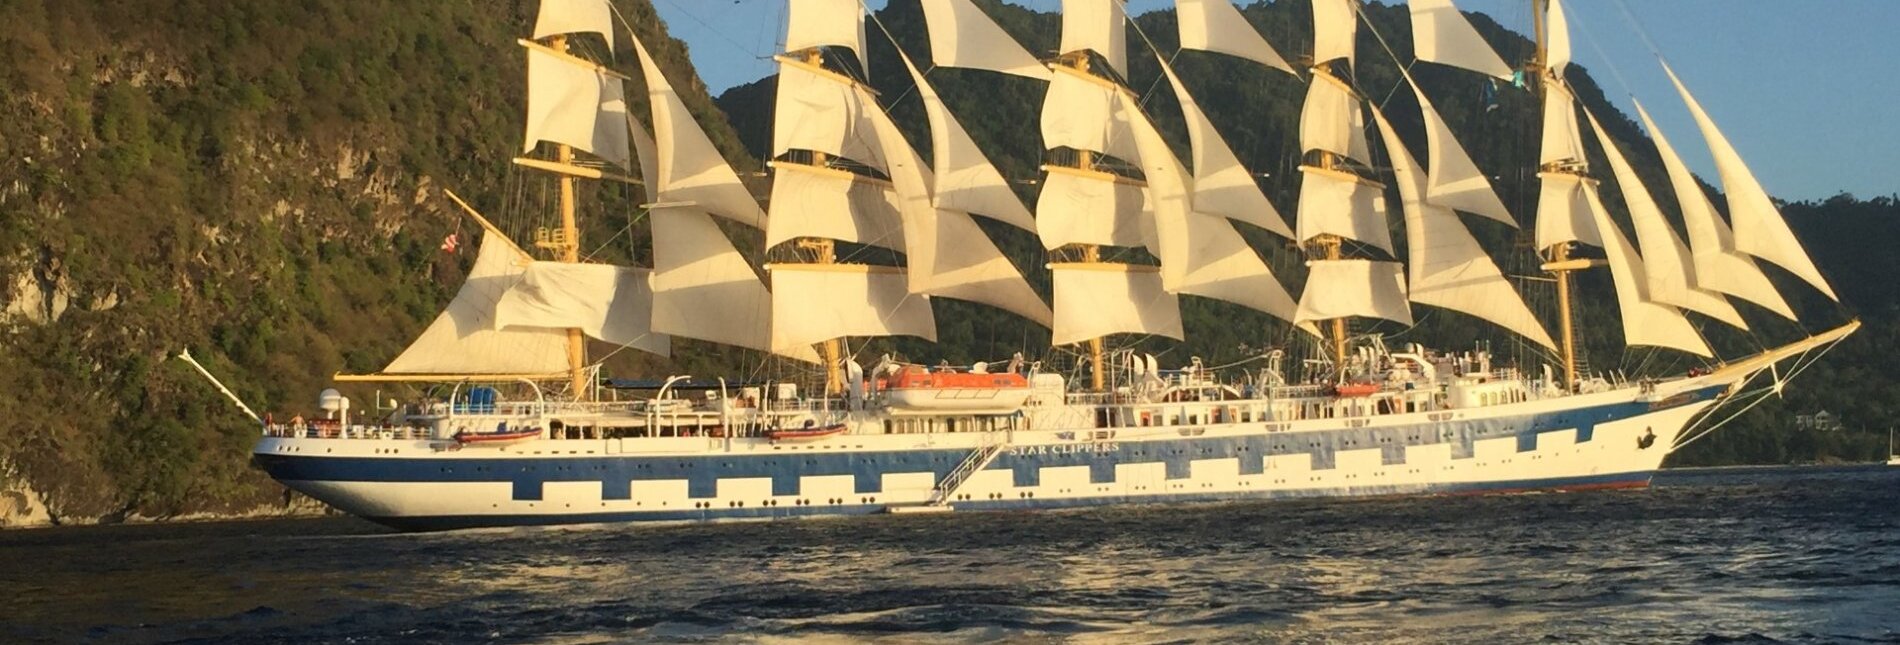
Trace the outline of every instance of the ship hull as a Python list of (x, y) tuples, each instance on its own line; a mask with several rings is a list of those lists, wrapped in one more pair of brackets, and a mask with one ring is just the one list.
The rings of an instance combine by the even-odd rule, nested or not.
[[(850, 434), (806, 445), (739, 438), (686, 437), (542, 441), (496, 449), (448, 449), (440, 441), (266, 437), (255, 450), (256, 460), (278, 481), (346, 512), (404, 530), (636, 521), (674, 522), (862, 515), (926, 503), (938, 494), (956, 511), (1046, 509), (1125, 504), (1185, 503), (1259, 499), (1335, 498), (1645, 487), (1681, 430), (1722, 396), (1727, 386), (1704, 382), (1663, 393), (1627, 390), (1479, 409), (1279, 423), (1181, 424), (1139, 427), (1028, 430), (926, 434)], [(935, 490), (961, 463), (988, 446), (999, 446), (979, 470), (951, 491)]]

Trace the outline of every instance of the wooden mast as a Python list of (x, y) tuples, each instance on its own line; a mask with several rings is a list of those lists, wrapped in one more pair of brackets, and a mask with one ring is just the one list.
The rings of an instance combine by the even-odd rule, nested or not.
[[(559, 252), (561, 261), (567, 263), (579, 263), (579, 234), (576, 217), (576, 178), (568, 174), (560, 174), (558, 178), (561, 222), (561, 232), (558, 240), (553, 240), (553, 247)], [(581, 329), (569, 327), (566, 331), (567, 343), (568, 375), (570, 390), (578, 401), (587, 395), (585, 374), (586, 364), (585, 346)], [(556, 145), (557, 162), (572, 167), (574, 159), (572, 147), (566, 144)], [(566, 35), (558, 35), (550, 37), (549, 44), (554, 50), (564, 54), (568, 52)]]

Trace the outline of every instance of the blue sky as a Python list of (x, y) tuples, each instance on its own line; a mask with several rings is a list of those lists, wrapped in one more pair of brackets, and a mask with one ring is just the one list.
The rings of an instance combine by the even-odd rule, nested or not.
[[(1887, 115), (1900, 106), (1900, 75), (1891, 67), (1900, 57), (1900, 0), (1568, 0), (1576, 57), (1633, 118), (1627, 95), (1637, 95), (1697, 172), (1713, 180), (1713, 168), (1695, 128), (1629, 17), (1647, 33), (1724, 130), (1772, 195), (1793, 200), (1823, 198), (1844, 190), (1864, 198), (1900, 192), (1900, 120)], [(687, 41), (702, 77), (715, 92), (774, 73), (769, 59), (784, 36), (785, 0), (653, 0), (673, 35)], [(1527, 0), (1456, 0), (1462, 10), (1486, 13), (1505, 25), (1529, 34), (1531, 17)], [(1138, 14), (1171, 6), (1171, 0), (1129, 0), (1129, 12)], [(1041, 11), (1056, 11), (1061, 0), (1004, 0)], [(865, 0), (875, 9), (889, 0)]]

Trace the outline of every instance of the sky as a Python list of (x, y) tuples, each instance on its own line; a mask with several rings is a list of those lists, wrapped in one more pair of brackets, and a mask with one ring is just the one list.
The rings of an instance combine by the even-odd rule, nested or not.
[[(1629, 95), (1636, 95), (1693, 169), (1716, 184), (1713, 166), (1693, 122), (1651, 53), (1651, 40), (1719, 125), (1771, 194), (1789, 200), (1822, 199), (1844, 191), (1865, 198), (1900, 193), (1900, 120), (1888, 115), (1900, 104), (1900, 75), (1892, 67), (1900, 52), (1900, 0), (1568, 0), (1565, 5), (1572, 27), (1574, 56), (1633, 120)], [(674, 36), (687, 42), (702, 78), (715, 93), (774, 73), (770, 58), (783, 38), (786, 0), (652, 0)], [(1455, 0), (1462, 10), (1488, 14), (1506, 27), (1531, 33), (1530, 3), (1525, 0)], [(1128, 11), (1134, 15), (1169, 7), (1173, 0), (1128, 0)], [(1041, 11), (1057, 11), (1061, 0), (1003, 0)], [(864, 0), (875, 10), (890, 0)], [(1242, 6), (1262, 0), (1238, 0)]]

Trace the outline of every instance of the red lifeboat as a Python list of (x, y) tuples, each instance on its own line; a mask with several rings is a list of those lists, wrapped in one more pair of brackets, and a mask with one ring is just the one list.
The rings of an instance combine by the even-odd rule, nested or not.
[(1029, 380), (1021, 374), (960, 372), (945, 370), (934, 371), (918, 366), (907, 366), (895, 374), (880, 379), (879, 387), (885, 392), (889, 407), (902, 410), (1005, 414), (1021, 409), (1031, 392)]

